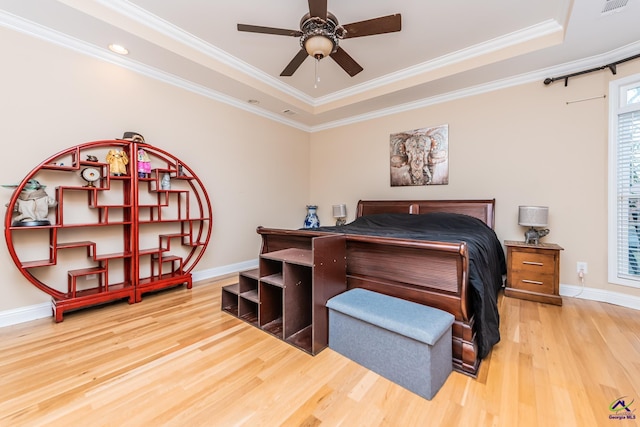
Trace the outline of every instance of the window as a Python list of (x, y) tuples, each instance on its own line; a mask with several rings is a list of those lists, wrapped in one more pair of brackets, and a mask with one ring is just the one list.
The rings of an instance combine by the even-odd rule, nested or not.
[(626, 78), (610, 82), (609, 150), (609, 282), (629, 286), (640, 287), (640, 74)]

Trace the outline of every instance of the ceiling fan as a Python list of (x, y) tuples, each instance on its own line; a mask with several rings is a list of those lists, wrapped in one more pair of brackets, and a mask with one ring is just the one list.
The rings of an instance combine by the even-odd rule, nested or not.
[(236, 25), (239, 31), (299, 37), (301, 49), (284, 69), (279, 76), (292, 76), (308, 56), (312, 56), (318, 61), (324, 57), (329, 56), (352, 77), (364, 69), (338, 45), (340, 39), (359, 37), (401, 31), (401, 15), (397, 14), (341, 25), (335, 16), (327, 10), (327, 0), (308, 0), (309, 12), (303, 16), (300, 22), (300, 30), (292, 30), (244, 24)]

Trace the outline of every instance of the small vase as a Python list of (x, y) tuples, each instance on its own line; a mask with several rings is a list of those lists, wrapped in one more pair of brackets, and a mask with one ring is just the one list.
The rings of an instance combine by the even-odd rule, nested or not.
[(317, 206), (315, 205), (308, 205), (306, 206), (308, 211), (304, 221), (304, 228), (308, 229), (313, 228), (318, 228), (320, 225), (319, 219), (316, 212), (317, 212)]

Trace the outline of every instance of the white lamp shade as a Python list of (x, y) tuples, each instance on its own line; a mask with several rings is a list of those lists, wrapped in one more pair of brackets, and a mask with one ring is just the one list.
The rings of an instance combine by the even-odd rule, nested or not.
[(341, 204), (337, 205), (333, 205), (333, 217), (336, 218), (342, 218), (346, 217), (346, 205), (344, 204)]
[(306, 52), (311, 56), (318, 58), (318, 57), (323, 58), (329, 55), (332, 51), (334, 47), (333, 43), (330, 39), (322, 35), (318, 35), (308, 38), (304, 44)]
[(542, 226), (546, 226), (548, 223), (548, 207), (538, 206), (519, 206), (519, 214), (518, 221), (519, 225), (524, 226), (538, 227)]

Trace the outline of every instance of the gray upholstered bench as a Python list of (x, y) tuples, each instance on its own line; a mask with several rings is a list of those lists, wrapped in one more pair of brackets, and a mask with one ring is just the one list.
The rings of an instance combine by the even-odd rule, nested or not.
[(333, 297), (326, 303), (329, 310), (329, 347), (341, 354), (386, 378), (427, 399), (431, 399), (444, 383), (452, 370), (452, 348), (451, 327), (454, 321), (454, 315), (441, 310), (363, 289), (356, 288)]

